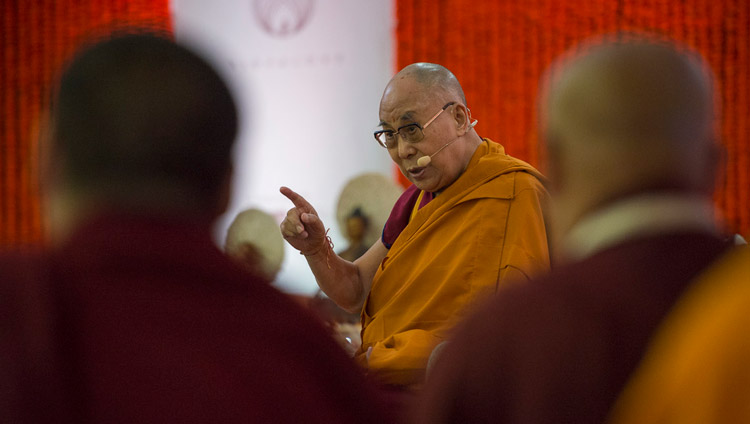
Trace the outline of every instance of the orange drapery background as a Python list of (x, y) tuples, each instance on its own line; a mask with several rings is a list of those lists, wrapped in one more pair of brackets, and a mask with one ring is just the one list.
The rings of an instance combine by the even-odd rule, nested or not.
[(171, 32), (171, 21), (168, 0), (4, 0), (0, 7), (0, 130), (0, 247), (33, 245), (41, 243), (43, 237), (39, 185), (39, 150), (38, 130), (42, 112), (48, 106), (52, 82), (64, 63), (86, 39), (126, 26), (135, 25)]
[(624, 30), (656, 32), (684, 42), (704, 55), (715, 72), (722, 97), (722, 140), (727, 150), (726, 171), (714, 200), (728, 222), (728, 230), (750, 237), (750, 3), (746, 0), (523, 0), (396, 0), (396, 47), (398, 68), (420, 61), (439, 63), (452, 70), (462, 84), (474, 118), (479, 120), (478, 133), (504, 145), (508, 153), (538, 166), (539, 162), (535, 106), (540, 78), (555, 58), (579, 42), (601, 34)]
[[(684, 42), (703, 53), (716, 73), (722, 97), (722, 138), (727, 150), (726, 171), (716, 198), (717, 205), (723, 212), (730, 230), (750, 238), (750, 10), (750, 2), (743, 0), (581, 0), (572, 1), (535, 0), (395, 0), (397, 68), (419, 60), (442, 63), (453, 71), (462, 83), (475, 119), (479, 119), (478, 133), (504, 144), (509, 153), (535, 164), (539, 164), (535, 103), (540, 77), (553, 59), (578, 42), (594, 35), (620, 30), (647, 30), (662, 33)], [(41, 112), (48, 103), (50, 84), (63, 63), (88, 35), (124, 25), (138, 25), (171, 31), (169, 0), (5, 0), (0, 7), (0, 210), (0, 247), (38, 244), (44, 238), (39, 199), (39, 144), (36, 135)]]

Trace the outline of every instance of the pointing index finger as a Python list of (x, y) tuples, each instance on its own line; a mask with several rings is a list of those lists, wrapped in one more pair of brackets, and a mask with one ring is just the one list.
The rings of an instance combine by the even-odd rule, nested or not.
[(284, 186), (280, 187), (280, 192), (291, 201), (296, 207), (300, 209), (304, 212), (312, 212), (313, 210), (312, 206), (300, 195), (289, 188)]

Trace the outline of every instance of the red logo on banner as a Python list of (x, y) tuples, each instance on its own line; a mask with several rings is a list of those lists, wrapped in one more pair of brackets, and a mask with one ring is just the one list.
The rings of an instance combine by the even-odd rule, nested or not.
[(263, 30), (272, 36), (283, 38), (296, 34), (305, 26), (312, 14), (314, 0), (253, 0), (254, 12)]

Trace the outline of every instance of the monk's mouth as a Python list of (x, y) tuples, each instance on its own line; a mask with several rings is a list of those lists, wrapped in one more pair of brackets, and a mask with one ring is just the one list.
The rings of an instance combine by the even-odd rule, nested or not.
[(424, 173), (426, 167), (414, 167), (416, 168), (411, 168), (407, 170), (407, 171), (411, 177), (416, 178), (420, 178)]

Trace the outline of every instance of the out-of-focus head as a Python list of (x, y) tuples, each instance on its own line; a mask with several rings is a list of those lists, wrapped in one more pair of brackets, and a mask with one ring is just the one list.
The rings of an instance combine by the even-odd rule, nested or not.
[(356, 208), (347, 218), (346, 223), (346, 235), (350, 242), (361, 242), (367, 233), (369, 221), (360, 208)]
[(231, 151), (237, 131), (238, 119), (235, 103), (227, 85), (212, 67), (198, 55), (166, 38), (141, 31), (117, 35), (82, 50), (72, 61), (62, 75), (53, 105), (51, 136), (52, 190), (65, 191), (69, 197), (105, 207), (175, 213), (212, 219), (224, 209), (231, 166)]
[(280, 270), (284, 257), (284, 242), (280, 232), (278, 224), (272, 216), (258, 209), (247, 209), (238, 214), (228, 228), (225, 246), (225, 253), (243, 267), (255, 274), (266, 278), (269, 282), (273, 281)]
[(562, 61), (552, 68), (550, 82), (542, 104), (542, 131), (548, 157), (548, 175), (552, 183), (552, 194), (555, 198), (557, 231), (563, 233), (583, 216), (609, 202), (625, 196), (656, 189), (664, 189), (709, 195), (713, 190), (719, 155), (716, 135), (713, 84), (710, 70), (696, 53), (673, 43), (641, 36), (630, 35), (625, 42), (620, 34), (620, 41), (600, 41), (581, 49), (582, 53)]
[[(394, 76), (386, 87), (381, 100), (379, 114), (382, 130), (395, 131), (411, 124), (417, 124), (422, 128), (423, 138), (413, 143), (406, 142), (403, 137), (394, 137), (392, 146), (387, 147), (389, 154), (405, 176), (420, 189), (435, 192), (440, 191), (452, 183), (462, 174), (481, 140), (470, 126), (470, 113), (461, 87), (455, 76), (443, 66), (429, 63), (416, 63), (407, 66)], [(419, 166), (416, 161), (421, 157), (431, 155), (446, 144), (455, 141), (432, 159), (428, 166)], [(414, 131), (413, 126), (403, 129), (402, 136), (408, 130)], [(444, 107), (444, 111), (435, 117)]]

